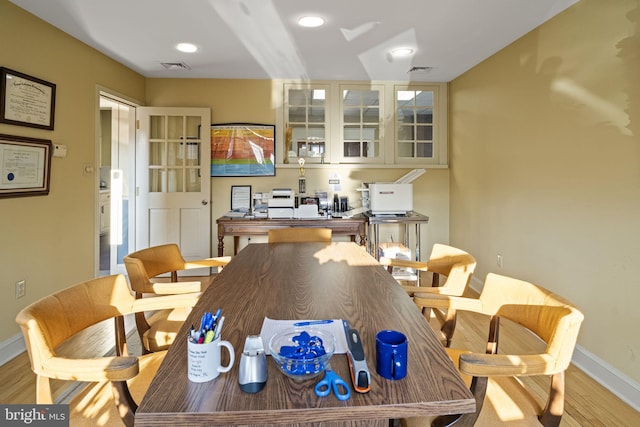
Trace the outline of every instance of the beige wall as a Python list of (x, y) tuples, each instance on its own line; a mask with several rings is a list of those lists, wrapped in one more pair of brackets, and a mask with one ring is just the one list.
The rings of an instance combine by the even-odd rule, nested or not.
[[(640, 320), (640, 139), (640, 3), (636, 0), (609, 2), (582, 0), (571, 8), (452, 82), (450, 86), (451, 242), (472, 252), (478, 259), (477, 277), (482, 278), (491, 271), (536, 282), (566, 297), (582, 308), (586, 317), (578, 344), (635, 380), (640, 381), (640, 342), (637, 331)], [(501, 270), (496, 264), (496, 253), (503, 254), (504, 266)]]
[[(209, 107), (212, 111), (212, 123), (246, 122), (276, 124), (277, 86), (268, 80), (162, 79), (147, 79), (146, 90), (146, 105), (161, 106), (186, 106)], [(448, 169), (428, 169), (426, 173), (414, 182), (414, 209), (431, 217), (428, 226), (423, 228), (422, 237), (423, 260), (427, 256), (434, 242), (448, 242), (449, 232)], [(407, 173), (411, 169), (379, 168), (362, 168), (343, 166), (333, 168), (326, 166), (320, 168), (306, 167), (307, 191), (328, 190), (329, 175), (338, 173), (343, 181), (341, 195), (347, 195), (354, 205), (360, 206), (360, 195), (356, 190), (364, 182), (393, 181)], [(274, 188), (297, 188), (298, 169), (296, 165), (285, 167), (278, 165), (275, 177), (247, 178), (212, 178), (212, 229), (215, 236), (212, 240), (213, 254), (217, 254), (217, 246), (215, 220), (230, 209), (230, 185), (252, 185), (253, 192), (267, 192)], [(383, 242), (388, 240), (390, 232), (396, 242), (403, 235), (396, 226), (384, 226), (381, 231)], [(232, 254), (232, 238), (226, 238), (225, 243), (225, 254)], [(261, 237), (251, 241), (265, 241)], [(246, 239), (241, 239), (241, 245), (246, 244)], [(282, 153), (282, 148), (278, 147), (278, 153)]]
[[(95, 150), (96, 96), (97, 84), (106, 87), (132, 98), (144, 100), (144, 78), (29, 14), (5, 0), (0, 1), (0, 65), (57, 84), (55, 131), (38, 130), (26, 127), (0, 124), (0, 133), (46, 139), (67, 146), (67, 158), (52, 158), (50, 194), (47, 196), (0, 199), (0, 343), (20, 332), (14, 320), (19, 309), (41, 297), (75, 282), (89, 278), (94, 274), (95, 199), (97, 186), (95, 174), (83, 176), (83, 163), (95, 164)], [(14, 293), (15, 282), (26, 278), (27, 292), (24, 298), (16, 300)]]

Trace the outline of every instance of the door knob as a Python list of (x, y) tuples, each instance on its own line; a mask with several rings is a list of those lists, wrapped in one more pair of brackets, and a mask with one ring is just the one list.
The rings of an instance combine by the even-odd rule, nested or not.
[(203, 199), (201, 203), (206, 206), (208, 203), (208, 201), (204, 199)]

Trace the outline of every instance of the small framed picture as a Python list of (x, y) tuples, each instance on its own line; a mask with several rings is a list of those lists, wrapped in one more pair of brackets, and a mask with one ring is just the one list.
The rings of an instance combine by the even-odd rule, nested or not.
[(40, 79), (2, 67), (0, 67), (0, 122), (10, 124), (52, 130), (54, 129), (54, 122), (56, 85)]
[(231, 187), (231, 210), (237, 212), (250, 212), (251, 208), (252, 199), (251, 190), (251, 185), (235, 185)]

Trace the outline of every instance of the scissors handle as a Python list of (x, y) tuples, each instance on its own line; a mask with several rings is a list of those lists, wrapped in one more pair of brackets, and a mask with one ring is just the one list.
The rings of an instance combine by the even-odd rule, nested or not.
[[(315, 392), (317, 396), (323, 397), (329, 395), (332, 389), (338, 400), (346, 400), (350, 398), (350, 389), (347, 383), (339, 376), (331, 370), (326, 370), (324, 379), (318, 382), (315, 387)], [(345, 391), (341, 394), (341, 389)]]

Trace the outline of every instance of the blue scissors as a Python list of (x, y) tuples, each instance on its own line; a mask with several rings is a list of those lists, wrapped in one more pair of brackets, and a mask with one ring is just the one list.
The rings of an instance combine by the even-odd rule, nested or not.
[[(332, 389), (338, 400), (346, 400), (350, 398), (350, 389), (347, 383), (337, 374), (331, 369), (330, 365), (327, 365), (324, 378), (315, 385), (315, 394), (320, 397), (328, 396), (332, 392)], [(345, 393), (340, 393), (342, 388)]]

